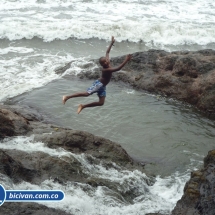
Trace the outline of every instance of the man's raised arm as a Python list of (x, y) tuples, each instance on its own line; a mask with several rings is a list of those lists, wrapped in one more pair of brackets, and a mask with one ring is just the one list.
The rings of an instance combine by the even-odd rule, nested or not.
[(109, 54), (112, 47), (115, 41), (114, 37), (112, 35), (112, 39), (110, 44), (106, 52), (106, 59), (107, 57), (109, 61)]

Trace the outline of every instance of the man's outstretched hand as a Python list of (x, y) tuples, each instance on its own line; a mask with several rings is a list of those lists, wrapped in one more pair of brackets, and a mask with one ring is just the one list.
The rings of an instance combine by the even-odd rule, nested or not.
[(111, 42), (112, 40), (112, 46), (114, 44), (115, 40), (113, 36), (112, 37)]
[(129, 53), (126, 57), (126, 61), (130, 61), (132, 57), (131, 53), (130, 55)]

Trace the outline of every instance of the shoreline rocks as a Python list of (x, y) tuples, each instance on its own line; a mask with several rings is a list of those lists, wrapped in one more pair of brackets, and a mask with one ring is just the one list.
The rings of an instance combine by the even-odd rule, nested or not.
[[(65, 156), (56, 156), (48, 154), (46, 151), (34, 151), (29, 153), (27, 150), (14, 150), (9, 147), (6, 149), (0, 149), (0, 175), (7, 177), (11, 184), (19, 183), (23, 181), (40, 186), (46, 180), (50, 180), (50, 177), (55, 182), (63, 185), (68, 183), (77, 184), (82, 183), (90, 186), (90, 189), (95, 189), (100, 186), (104, 186), (109, 189), (128, 202), (132, 202), (139, 194), (138, 187), (131, 185), (132, 189), (125, 186), (118, 181), (113, 182), (106, 178), (98, 177), (92, 173), (97, 171), (97, 167), (106, 169), (106, 171), (111, 170), (115, 170), (120, 172), (127, 171), (138, 171), (145, 174), (144, 170), (144, 166), (134, 161), (120, 145), (109, 140), (83, 131), (78, 131), (66, 128), (62, 128), (55, 125), (43, 123), (41, 116), (27, 108), (24, 111), (21, 107), (15, 106), (8, 106), (0, 105), (0, 121), (1, 125), (0, 134), (0, 140), (6, 141), (15, 136), (33, 136), (32, 145), (36, 142), (41, 142), (45, 144), (47, 148), (64, 151)], [(39, 214), (40, 208), (37, 203), (24, 205), (24, 202), (20, 207), (19, 212), (26, 211), (24, 214), (29, 214), (31, 210), (33, 214)], [(62, 211), (50, 209), (44, 206), (44, 210), (51, 214), (63, 214)], [(1, 211), (7, 211), (7, 214), (13, 214), (9, 209), (7, 204), (1, 206)], [(15, 207), (13, 202), (11, 208)], [(152, 181), (147, 183), (153, 183)]]
[[(131, 61), (127, 63), (123, 69), (123, 71), (114, 73), (112, 79), (117, 82), (120, 81), (128, 84), (138, 90), (145, 90), (149, 92), (158, 94), (186, 102), (194, 106), (202, 112), (207, 114), (208, 117), (215, 117), (215, 50), (204, 50), (193, 52), (186, 51), (168, 52), (160, 50), (150, 50), (146, 52), (140, 52), (134, 53)], [(83, 72), (78, 75), (81, 78), (96, 79), (100, 77), (100, 68), (93, 69), (91, 68), (87, 72)], [(119, 65), (124, 60), (125, 56), (117, 57), (111, 59), (112, 66)], [(99, 64), (96, 59), (95, 63)]]
[(212, 150), (208, 152), (208, 154), (204, 159), (204, 166), (205, 167), (200, 170), (192, 172), (190, 180), (187, 182), (184, 188), (184, 194), (181, 199), (181, 200), (178, 201), (176, 206), (172, 212), (172, 215), (188, 215), (192, 214), (199, 215), (214, 215), (215, 213), (215, 206), (214, 202), (215, 196), (214, 188), (215, 182), (215, 150)]
[(65, 213), (67, 212), (56, 209), (50, 208), (40, 204), (35, 203), (21, 202), (15, 203), (17, 202), (5, 202), (4, 205), (1, 206), (1, 214), (10, 215), (20, 215), (18, 214), (27, 215), (43, 215), (41, 214), (48, 215), (73, 215), (75, 214), (67, 213)]

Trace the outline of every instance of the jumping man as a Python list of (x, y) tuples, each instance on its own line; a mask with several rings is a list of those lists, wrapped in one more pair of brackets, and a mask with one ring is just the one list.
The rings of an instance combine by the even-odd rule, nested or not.
[(112, 76), (112, 73), (117, 71), (121, 70), (126, 63), (131, 60), (132, 55), (128, 54), (125, 59), (119, 66), (115, 67), (111, 67), (110, 63), (109, 54), (112, 47), (115, 41), (114, 37), (112, 35), (112, 40), (106, 52), (106, 56), (105, 57), (101, 57), (99, 60), (100, 65), (103, 67), (101, 77), (97, 80), (93, 82), (92, 86), (88, 88), (86, 92), (81, 92), (70, 95), (64, 95), (62, 99), (64, 105), (68, 99), (76, 97), (86, 97), (93, 94), (93, 93), (97, 93), (98, 97), (99, 97), (99, 101), (90, 103), (88, 104), (80, 104), (77, 111), (78, 115), (84, 108), (99, 106), (101, 106), (104, 104), (106, 95), (106, 85), (109, 83)]

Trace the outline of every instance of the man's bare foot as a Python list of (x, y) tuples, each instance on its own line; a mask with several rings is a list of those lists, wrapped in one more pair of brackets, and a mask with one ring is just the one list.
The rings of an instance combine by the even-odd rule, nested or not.
[(64, 105), (67, 100), (67, 96), (63, 96), (62, 101)]
[(83, 106), (84, 105), (80, 104), (77, 111), (78, 115), (82, 110), (83, 108)]

